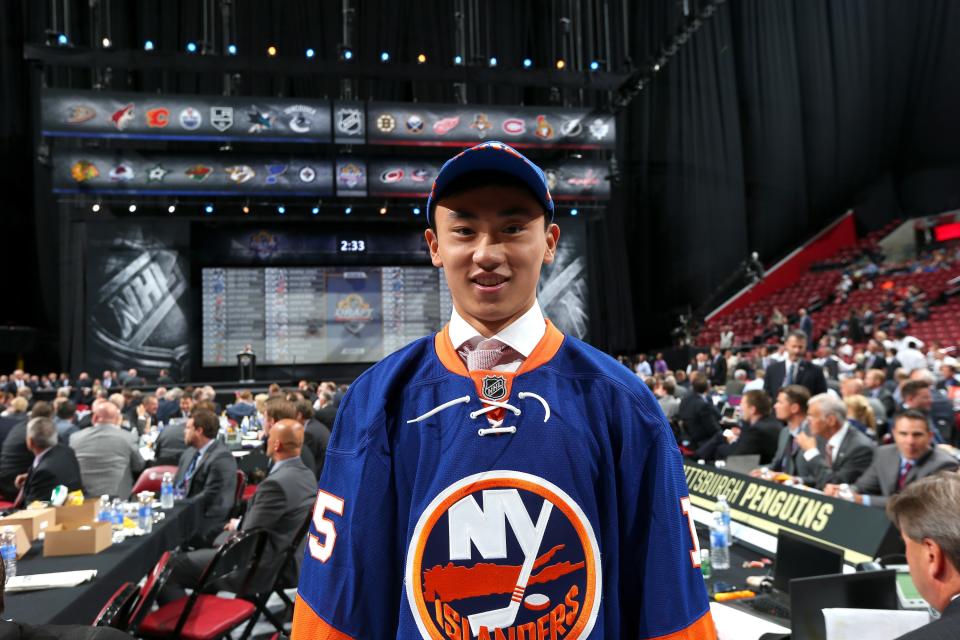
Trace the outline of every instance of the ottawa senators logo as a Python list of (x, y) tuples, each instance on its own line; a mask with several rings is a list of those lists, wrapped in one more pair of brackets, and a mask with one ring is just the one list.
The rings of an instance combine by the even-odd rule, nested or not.
[(423, 512), (414, 531), (407, 554), (405, 583), (408, 602), (423, 638), (435, 640), (519, 640), (549, 637), (573, 640), (588, 637), (598, 616), (602, 584), (599, 550), (592, 527), (579, 505), (558, 487), (537, 476), (513, 471), (491, 471), (466, 477), (441, 492)]

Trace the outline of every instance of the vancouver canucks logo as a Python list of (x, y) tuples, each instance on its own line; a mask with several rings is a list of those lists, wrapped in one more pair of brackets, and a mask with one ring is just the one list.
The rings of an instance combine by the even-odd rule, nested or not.
[(355, 335), (359, 333), (368, 322), (372, 319), (373, 311), (372, 307), (365, 301), (361, 295), (354, 293), (347, 295), (337, 303), (334, 318), (336, 322), (343, 323), (347, 330)]
[(490, 400), (498, 401), (504, 398), (507, 390), (505, 378), (502, 376), (484, 376), (482, 379), (482, 392), (484, 397)]
[(598, 616), (602, 582), (599, 550), (592, 527), (578, 504), (560, 488), (538, 476), (514, 471), (490, 471), (463, 478), (440, 493), (421, 514), (407, 552), (405, 582), (408, 602), (423, 639), (488, 640), (542, 638), (580, 639), (588, 637)]

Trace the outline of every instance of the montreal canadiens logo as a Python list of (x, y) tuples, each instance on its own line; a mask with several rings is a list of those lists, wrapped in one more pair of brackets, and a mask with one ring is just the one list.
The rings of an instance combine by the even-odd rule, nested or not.
[(407, 553), (405, 582), (408, 601), (423, 638), (435, 640), (513, 640), (549, 637), (573, 640), (588, 637), (595, 623), (599, 609), (602, 582), (599, 550), (593, 530), (580, 506), (554, 484), (534, 475), (510, 471), (490, 471), (465, 478), (448, 487), (430, 503), (419, 519)]

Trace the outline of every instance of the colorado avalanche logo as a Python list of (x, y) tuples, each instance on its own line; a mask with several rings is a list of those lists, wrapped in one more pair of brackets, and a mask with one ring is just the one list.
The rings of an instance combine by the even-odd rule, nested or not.
[(407, 554), (405, 582), (407, 598), (421, 635), (426, 639), (490, 640), (547, 637), (571, 640), (588, 637), (598, 616), (602, 585), (599, 548), (592, 528), (580, 506), (558, 487), (537, 476), (513, 471), (490, 471), (463, 478), (440, 493), (423, 512), (414, 531)]

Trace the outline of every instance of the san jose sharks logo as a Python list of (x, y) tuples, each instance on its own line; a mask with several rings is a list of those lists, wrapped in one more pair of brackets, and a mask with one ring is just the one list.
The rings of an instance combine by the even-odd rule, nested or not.
[(407, 552), (405, 583), (408, 602), (423, 639), (491, 640), (545, 637), (571, 639), (588, 638), (598, 616), (602, 585), (599, 549), (592, 527), (579, 505), (564, 491), (540, 477), (515, 471), (490, 471), (463, 478), (440, 493), (423, 512), (417, 524)]

